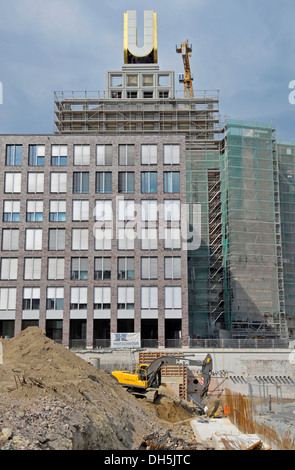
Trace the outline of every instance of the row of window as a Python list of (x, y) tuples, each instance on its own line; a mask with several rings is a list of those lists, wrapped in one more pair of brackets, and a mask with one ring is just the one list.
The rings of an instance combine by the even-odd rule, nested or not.
[[(160, 229), (154, 228), (140, 228), (138, 235), (135, 227), (125, 227), (117, 229), (117, 244), (118, 250), (134, 250), (136, 237), (140, 236), (141, 250), (157, 250)], [(112, 228), (94, 228), (94, 250), (112, 250), (113, 246), (112, 244), (114, 233)], [(161, 230), (164, 242), (164, 248), (168, 250), (181, 250), (182, 238), (181, 228), (175, 227), (169, 227)], [(25, 234), (25, 251), (42, 251), (43, 247), (43, 229), (26, 229)], [(89, 248), (89, 229), (76, 228), (78, 229), (72, 229), (71, 246), (72, 251), (87, 251)], [(48, 251), (65, 251), (66, 237), (66, 229), (49, 229), (48, 234)], [(2, 229), (2, 251), (19, 251), (19, 229)]]
[(170, 86), (170, 75), (161, 73), (157, 74), (128, 74), (124, 75), (115, 73), (117, 74), (111, 74), (110, 79), (110, 87), (123, 87), (125, 83), (126, 87), (136, 87), (140, 86), (147, 87), (153, 87), (156, 85), (162, 87), (166, 87)]
[[(96, 194), (111, 194), (113, 190), (113, 176), (112, 172), (96, 172), (95, 181), (95, 190)], [(73, 194), (90, 194), (90, 172), (74, 172), (72, 188)], [(65, 194), (69, 191), (67, 180), (68, 182), (68, 177), (67, 173), (52, 172), (50, 178), (50, 193)], [(135, 193), (135, 172), (118, 172), (118, 193), (124, 194)], [(158, 192), (158, 172), (141, 172), (141, 193), (146, 194), (150, 193), (154, 194)], [(5, 173), (4, 188), (4, 193), (17, 194), (22, 192), (22, 173)], [(44, 173), (27, 172), (27, 192), (35, 194), (44, 193)], [(163, 177), (163, 181), (164, 193), (180, 193), (180, 172), (164, 172)]]
[[(70, 310), (86, 310), (89, 308), (88, 299), (88, 288), (82, 287), (72, 287), (70, 293)], [(168, 310), (181, 310), (182, 306), (182, 287), (164, 287), (164, 307)], [(93, 306), (94, 310), (111, 310), (111, 287), (94, 287)], [(36, 310), (40, 309), (40, 287), (24, 287), (23, 292), (22, 309), (25, 311)], [(51, 287), (47, 288), (46, 305), (46, 310), (63, 310), (64, 306), (64, 287)], [(135, 287), (117, 287), (117, 310), (134, 310), (134, 301)], [(141, 310), (158, 310), (158, 287), (141, 287)], [(16, 288), (0, 288), (0, 311), (15, 311), (16, 307)]]
[[(118, 257), (117, 264), (117, 280), (135, 280), (135, 257)], [(113, 267), (111, 258), (107, 257), (94, 258), (94, 280), (110, 280)], [(0, 266), (0, 279), (3, 281), (14, 280), (18, 280), (18, 258), (2, 258)], [(89, 275), (88, 258), (82, 258), (71, 258), (71, 280), (88, 280)], [(158, 279), (158, 257), (141, 257), (141, 279), (152, 280)], [(47, 280), (64, 280), (65, 262), (65, 258), (48, 258), (47, 271)], [(41, 280), (41, 273), (42, 258), (25, 258), (24, 263), (24, 280)], [(181, 257), (164, 257), (164, 275), (165, 279), (181, 279)]]
[[(139, 211), (140, 213), (140, 220), (144, 222), (147, 221), (157, 221), (160, 214), (165, 221), (180, 221), (181, 215), (181, 207), (180, 200), (164, 200), (162, 206), (155, 200), (142, 200), (138, 209), (134, 200), (124, 200), (119, 199), (117, 206), (117, 221), (135, 221)], [(111, 200), (95, 200), (94, 221), (112, 221), (116, 218), (113, 215), (113, 204)], [(43, 222), (44, 212), (44, 204), (42, 200), (28, 200), (26, 203), (26, 222)], [(3, 222), (20, 222), (21, 201), (17, 200), (3, 200)], [(66, 200), (51, 200), (49, 203), (49, 222), (66, 222)], [(89, 221), (89, 200), (72, 200), (72, 221), (75, 222)]]
[[(73, 145), (73, 164), (76, 166), (86, 166), (90, 165), (91, 157), (90, 145)], [(136, 161), (136, 154), (135, 145), (125, 145), (119, 145), (118, 158), (118, 164), (121, 166), (134, 166)], [(51, 145), (51, 166), (67, 166), (68, 162), (68, 145)], [(28, 156), (28, 166), (45, 166), (45, 145), (29, 145)], [(103, 166), (109, 166), (113, 164), (113, 145), (96, 145), (96, 165)], [(23, 145), (6, 145), (6, 166), (21, 166), (23, 158)], [(154, 165), (158, 164), (158, 146), (155, 144), (146, 144), (141, 146), (141, 165)], [(176, 165), (180, 164), (180, 149), (179, 145), (165, 144), (163, 151), (163, 163), (169, 165)]]

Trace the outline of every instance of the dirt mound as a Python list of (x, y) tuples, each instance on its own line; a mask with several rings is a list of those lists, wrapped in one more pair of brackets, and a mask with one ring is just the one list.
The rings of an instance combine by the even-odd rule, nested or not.
[(170, 423), (176, 423), (184, 421), (187, 421), (189, 426), (189, 420), (196, 418), (197, 410), (195, 406), (190, 406), (190, 404), (176, 396), (174, 392), (171, 391), (166, 387), (161, 386), (159, 389), (159, 394), (155, 402), (155, 408), (159, 417), (164, 420)]
[(132, 396), (106, 373), (97, 369), (64, 347), (47, 338), (44, 331), (38, 328), (28, 328), (14, 338), (3, 341), (3, 364), (0, 368), (0, 448), (16, 449), (76, 449), (117, 450), (136, 449), (140, 447), (144, 436), (151, 432), (162, 432), (163, 424), (154, 410)]

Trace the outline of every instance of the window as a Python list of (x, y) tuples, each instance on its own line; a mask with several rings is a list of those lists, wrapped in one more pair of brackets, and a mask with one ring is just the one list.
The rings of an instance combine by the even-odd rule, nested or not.
[(56, 310), (60, 311), (63, 310), (64, 304), (64, 288), (60, 287), (56, 288), (57, 287), (49, 287), (51, 288), (47, 288), (47, 292), (46, 307), (47, 310)]
[(135, 219), (135, 201), (133, 200), (123, 200), (119, 199), (118, 204), (118, 221), (134, 221)]
[(122, 87), (122, 79), (123, 79), (122, 75), (111, 75), (111, 86), (114, 87)]
[(127, 75), (127, 86), (133, 86), (137, 87), (138, 85), (138, 75)]
[(118, 304), (117, 306), (118, 310), (134, 310), (134, 288), (132, 287), (118, 287)]
[(123, 257), (119, 257), (118, 260), (118, 280), (134, 280), (135, 278), (135, 262), (134, 258)]
[(1, 261), (1, 280), (6, 280), (4, 281), (13, 280), (17, 280), (18, 262), (18, 258), (2, 258)]
[(30, 145), (29, 148), (29, 160), (28, 162), (29, 166), (44, 166), (45, 162), (45, 145)]
[(158, 258), (156, 257), (142, 257), (141, 260), (141, 279), (145, 279), (149, 280), (158, 279)]
[(74, 145), (74, 165), (77, 166), (86, 166), (90, 165), (90, 145)]
[(71, 263), (71, 280), (87, 280), (88, 278), (88, 258), (72, 258)]
[(95, 206), (95, 221), (111, 221), (113, 220), (112, 207), (112, 201), (110, 200), (97, 200)]
[(112, 193), (112, 173), (110, 172), (97, 172), (96, 175), (96, 193), (99, 194), (108, 194)]
[(51, 179), (50, 192), (53, 193), (67, 193), (67, 174), (65, 173), (51, 173)]
[(76, 194), (88, 194), (89, 192), (89, 173), (87, 172), (75, 172), (73, 175), (73, 193)]
[(112, 236), (113, 232), (111, 228), (106, 227), (104, 228), (95, 229), (95, 250), (103, 250), (107, 251), (112, 249)]
[(141, 287), (141, 309), (144, 310), (157, 310), (158, 308), (158, 288), (156, 287)]
[(111, 308), (111, 288), (109, 287), (95, 287), (94, 290), (94, 310), (110, 310)]
[(51, 200), (50, 203), (49, 221), (52, 222), (65, 222), (66, 220), (66, 201), (64, 200)]
[(182, 308), (182, 298), (181, 300), (182, 291), (181, 287), (165, 287), (165, 309), (171, 310), (180, 309)]
[(120, 99), (122, 98), (122, 92), (120, 91), (111, 91), (111, 98)]
[(6, 148), (6, 166), (21, 166), (22, 164), (22, 145), (7, 145)]
[(134, 228), (118, 228), (118, 250), (134, 250), (134, 243), (135, 237)]
[(20, 201), (12, 201), (6, 200), (5, 202), (4, 200), (3, 211), (3, 221), (6, 222), (19, 222), (20, 220)]
[(141, 175), (141, 192), (144, 193), (157, 193), (157, 172), (142, 172)]
[(48, 280), (64, 280), (64, 276), (65, 260), (64, 258), (48, 258), (48, 269), (47, 276)]
[(130, 99), (135, 99), (139, 96), (138, 95), (137, 91), (127, 91), (127, 98)]
[(164, 172), (164, 192), (167, 193), (179, 193), (180, 191), (180, 173), (178, 172)]
[(159, 75), (158, 78), (158, 82), (159, 86), (164, 87), (168, 87), (169, 85), (169, 77), (170, 79), (169, 75)]
[(83, 287), (73, 287), (71, 288), (70, 309), (73, 310), (87, 310), (87, 288)]
[(112, 145), (97, 145), (96, 150), (96, 165), (101, 166), (111, 166), (112, 164), (112, 151), (113, 153)]
[(65, 249), (65, 229), (49, 229), (49, 244), (48, 242), (49, 251), (64, 251)]
[(27, 280), (41, 280), (41, 258), (27, 258), (25, 259), (24, 270), (24, 279)]
[(5, 190), (4, 188), (5, 193), (21, 193), (21, 177), (22, 177), (21, 173), (5, 173)]
[(67, 145), (52, 145), (51, 152), (51, 165), (54, 166), (67, 166), (67, 161), (68, 149)]
[(157, 230), (156, 228), (142, 228), (141, 231), (141, 249), (144, 250), (157, 250), (158, 245)]
[(89, 221), (89, 200), (74, 200), (73, 203), (73, 207), (72, 220), (75, 221)]
[(158, 214), (157, 210), (158, 208), (158, 204), (156, 200), (142, 200), (141, 203), (141, 221), (157, 221), (158, 219)]
[(0, 311), (15, 311), (16, 307), (16, 288), (0, 288)]
[(142, 80), (143, 86), (146, 86), (153, 87), (154, 83), (154, 76), (152, 75), (143, 75)]
[(39, 310), (40, 306), (40, 288), (24, 288), (23, 293), (23, 310), (27, 311), (30, 310)]
[(19, 230), (17, 229), (3, 229), (2, 234), (2, 251), (17, 251), (19, 248)]
[(41, 251), (42, 249), (42, 229), (26, 229), (25, 250), (28, 251)]
[(165, 249), (174, 250), (179, 250), (181, 247), (181, 233), (180, 228), (167, 228), (165, 229), (164, 230), (164, 245)]
[(133, 145), (119, 145), (119, 165), (122, 166), (126, 165), (133, 166), (135, 165), (135, 146)]
[(35, 193), (35, 194), (44, 192), (44, 173), (28, 173), (28, 193)]
[(72, 250), (88, 250), (88, 229), (72, 229)]
[(43, 220), (43, 201), (31, 200), (27, 202), (27, 208), (26, 221), (29, 222), (42, 222)]
[(121, 193), (134, 193), (135, 191), (135, 173), (133, 172), (119, 172), (118, 175), (118, 192)]
[(180, 147), (177, 143), (177, 145), (164, 145), (164, 164), (168, 164), (173, 165), (180, 164)]
[(107, 258), (101, 257), (99, 258), (95, 258), (94, 267), (94, 279), (97, 280), (110, 280), (111, 278), (111, 258)]
[(151, 99), (154, 97), (153, 91), (147, 91), (143, 92), (143, 98), (146, 99), (146, 98)]
[(146, 144), (141, 146), (141, 161), (142, 165), (153, 165), (157, 164), (157, 145)]
[(164, 268), (165, 274), (165, 279), (181, 279), (181, 258), (179, 257), (166, 257), (164, 262), (165, 270)]
[(180, 200), (165, 200), (164, 203), (164, 220), (167, 221), (180, 221)]

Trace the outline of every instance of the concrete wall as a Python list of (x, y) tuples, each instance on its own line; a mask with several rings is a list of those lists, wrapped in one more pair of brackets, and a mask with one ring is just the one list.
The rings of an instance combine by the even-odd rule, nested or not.
[[(185, 356), (194, 357), (199, 360), (203, 360), (208, 352), (213, 356), (213, 376), (210, 389), (212, 390), (219, 386), (218, 391), (227, 388), (235, 392), (249, 395), (249, 382), (253, 384), (253, 393), (258, 397), (263, 383), (275, 389), (275, 384), (281, 385), (284, 396), (291, 399), (295, 398), (295, 376), (294, 353), (290, 350), (278, 349), (262, 350), (252, 349), (244, 350), (240, 349), (236, 350), (231, 349), (227, 350), (191, 350), (185, 351), (169, 350), (165, 349), (162, 354), (165, 355), (169, 352), (178, 353)], [(76, 353), (86, 361), (90, 361), (91, 357), (100, 357), (100, 368), (109, 372), (117, 369), (122, 370), (130, 370), (138, 363), (139, 351), (105, 351), (101, 350), (96, 352), (88, 351)], [(188, 374), (188, 392), (193, 391), (193, 387), (194, 373), (198, 371), (193, 369)], [(178, 377), (175, 381), (179, 381)]]

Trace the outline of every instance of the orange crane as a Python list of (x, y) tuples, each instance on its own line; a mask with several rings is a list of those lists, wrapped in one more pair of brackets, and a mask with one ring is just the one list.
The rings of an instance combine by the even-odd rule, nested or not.
[(181, 53), (182, 55), (184, 66), (185, 73), (179, 75), (179, 82), (184, 84), (184, 97), (187, 98), (188, 96), (193, 99), (194, 95), (193, 86), (193, 77), (191, 73), (190, 63), (190, 59), (192, 52), (192, 46), (189, 46), (189, 44), (188, 39), (186, 42), (181, 44), (180, 47), (176, 46), (176, 49), (177, 53)]

